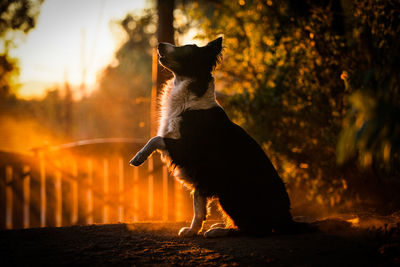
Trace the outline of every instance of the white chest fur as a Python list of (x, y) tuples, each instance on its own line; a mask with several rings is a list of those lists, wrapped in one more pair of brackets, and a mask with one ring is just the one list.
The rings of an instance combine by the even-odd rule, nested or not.
[(207, 109), (218, 106), (215, 97), (214, 84), (213, 79), (209, 84), (208, 88), (204, 95), (198, 97), (187, 88), (191, 81), (188, 79), (179, 79), (175, 78), (167, 82), (161, 97), (161, 113), (159, 126), (157, 135), (164, 137), (175, 139), (180, 139), (180, 133), (179, 131), (181, 119), (180, 115), (186, 110), (194, 110)]

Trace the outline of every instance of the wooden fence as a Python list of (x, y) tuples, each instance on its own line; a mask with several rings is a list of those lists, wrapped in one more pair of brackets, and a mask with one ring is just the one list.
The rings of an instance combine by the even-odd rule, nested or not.
[(50, 147), (35, 149), (31, 155), (26, 155), (0, 151), (0, 229), (5, 229), (56, 226), (64, 226), (80, 224), (105, 223), (149, 221), (179, 221), (190, 220), (192, 215), (192, 206), (188, 190), (184, 189), (182, 185), (170, 176), (166, 168), (161, 162), (159, 154), (155, 154), (140, 167), (129, 166), (129, 159), (144, 145), (140, 141), (121, 139), (97, 139), (67, 144), (56, 147)]

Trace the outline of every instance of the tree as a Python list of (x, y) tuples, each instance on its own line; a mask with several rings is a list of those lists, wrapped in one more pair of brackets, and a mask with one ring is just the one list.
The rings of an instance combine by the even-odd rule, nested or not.
[(15, 88), (15, 76), (18, 75), (18, 68), (17, 61), (9, 57), (9, 49), (16, 44), (13, 42), (19, 33), (27, 34), (35, 25), (38, 14), (43, 0), (12, 0), (10, 1), (1, 1), (0, 6), (0, 37), (1, 47), (3, 47), (3, 51), (0, 51), (0, 100), (3, 100), (11, 94)]
[(152, 82), (152, 48), (157, 42), (155, 35), (156, 27), (156, 22), (154, 13), (150, 10), (146, 10), (143, 15), (137, 16), (129, 14), (122, 20), (117, 23), (126, 32), (127, 40), (119, 49), (116, 53), (115, 61), (105, 68), (102, 74), (99, 78), (99, 88), (89, 98), (85, 99), (80, 102), (80, 110), (76, 116), (79, 117), (79, 112), (84, 112), (88, 114), (89, 118), (85, 121), (87, 129), (85, 135), (78, 138), (113, 137), (131, 137), (143, 138), (149, 136), (150, 126), (150, 101)]
[(348, 99), (351, 108), (346, 115), (343, 129), (340, 136), (338, 148), (338, 159), (340, 163), (357, 156), (362, 167), (369, 167), (372, 163), (376, 169), (389, 171), (394, 175), (400, 173), (399, 165), (400, 139), (400, 64), (400, 41), (398, 37), (400, 32), (399, 1), (386, 1), (356, 1), (354, 5), (354, 46), (358, 48), (352, 51), (352, 64), (348, 64), (342, 77), (345, 82), (347, 90), (354, 92)]
[[(173, 13), (175, 6), (175, 0), (157, 0), (158, 25), (157, 30), (157, 36), (158, 42), (165, 42), (169, 43), (174, 44), (174, 28), (173, 24), (174, 18)], [(159, 95), (166, 80), (170, 79), (172, 74), (157, 63), (157, 79), (156, 83), (157, 87), (157, 95)]]
[[(356, 185), (351, 182), (367, 175), (361, 170), (349, 173), (337, 166), (337, 146), (340, 132), (348, 130), (358, 120), (354, 119), (342, 128), (345, 114), (350, 114), (355, 103), (346, 101), (351, 94), (354, 101), (358, 98), (354, 93), (360, 86), (345, 86), (343, 79), (347, 75), (342, 71), (347, 70), (348, 75), (356, 81), (361, 81), (357, 73), (361, 72), (364, 78), (371, 66), (366, 60), (375, 58), (375, 52), (383, 53), (385, 58), (393, 57), (390, 66), (398, 66), (398, 51), (398, 43), (394, 37), (400, 33), (398, 27), (398, 5), (396, 1), (324, 1), (317, 2), (303, 1), (255, 1), (203, 1), (201, 5), (194, 3), (188, 14), (202, 25), (202, 33), (199, 38), (211, 38), (224, 34), (225, 48), (223, 65), (217, 75), (222, 82), (217, 86), (228, 96), (224, 101), (224, 105), (232, 118), (247, 129), (260, 142), (271, 157), (288, 185), (293, 202), (297, 205), (305, 200), (320, 204), (325, 207), (349, 204), (344, 199), (345, 195), (353, 197), (361, 191), (360, 183)], [(395, 75), (397, 68), (386, 68), (386, 63), (377, 68), (375, 73), (386, 73), (378, 78), (395, 85), (388, 95), (383, 87), (375, 87), (380, 94), (384, 93), (393, 103), (392, 107), (398, 105), (398, 80)], [(365, 49), (360, 49), (360, 45), (371, 44), (384, 46), (386, 50), (378, 50), (364, 53)], [(369, 39), (364, 39), (360, 33), (366, 29), (373, 29)], [(354, 135), (344, 143), (354, 144)], [(363, 105), (372, 107), (366, 98)], [(376, 24), (376, 29), (370, 28), (371, 24)], [(388, 125), (398, 125), (394, 122), (390, 123), (386, 121)], [(375, 109), (372, 113), (379, 117)], [(385, 118), (395, 118), (390, 114)], [(393, 110), (387, 113), (395, 114)]]
[[(158, 43), (163, 42), (174, 44), (174, 16), (175, 0), (157, 0), (157, 13), (158, 17), (157, 28), (157, 39)], [(157, 113), (158, 115), (157, 101), (162, 91), (165, 82), (171, 78), (172, 74), (158, 63), (158, 55), (154, 47), (153, 58), (153, 66), (152, 70), (153, 74), (153, 81), (151, 100), (151, 120), (150, 135), (153, 136), (156, 134), (157, 128)]]

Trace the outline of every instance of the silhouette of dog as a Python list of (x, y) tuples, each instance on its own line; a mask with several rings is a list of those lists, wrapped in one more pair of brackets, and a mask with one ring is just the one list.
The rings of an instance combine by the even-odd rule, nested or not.
[(222, 47), (222, 36), (202, 47), (194, 45), (175, 46), (167, 43), (158, 43), (159, 63), (174, 74), (174, 78), (166, 84), (161, 100), (161, 117), (157, 136), (151, 139), (135, 156), (129, 163), (136, 166), (143, 163), (155, 150), (159, 150), (166, 159), (168, 164), (174, 168), (174, 175), (194, 191), (194, 215), (191, 225), (180, 230), (179, 236), (194, 236), (200, 232), (207, 214), (207, 203), (209, 199), (217, 197), (223, 210), (234, 223), (234, 227), (229, 225), (215, 225), (205, 232), (206, 237), (224, 236), (237, 231), (252, 235), (265, 235), (273, 232), (293, 232), (300, 225), (292, 220), (289, 198), (285, 186), (271, 162), (257, 142), (240, 127), (230, 120), (220, 105), (216, 102), (212, 72), (221, 59)]

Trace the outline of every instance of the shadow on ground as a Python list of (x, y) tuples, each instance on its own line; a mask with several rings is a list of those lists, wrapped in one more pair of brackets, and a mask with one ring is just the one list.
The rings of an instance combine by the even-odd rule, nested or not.
[(178, 265), (193, 266), (253, 266), (257, 265), (282, 266), (351, 266), (380, 266), (400, 264), (400, 244), (398, 231), (367, 230), (351, 227), (347, 222), (339, 222), (331, 221), (319, 223), (324, 232), (309, 234), (285, 235), (274, 235), (262, 238), (246, 237), (230, 237), (211, 239), (206, 239), (202, 237), (190, 238), (179, 238), (175, 235), (181, 227), (188, 224), (176, 223), (146, 223), (78, 226), (55, 228), (46, 228), (0, 231), (0, 254), (7, 266), (59, 265), (120, 266), (141, 266), (151, 265), (174, 266)]

